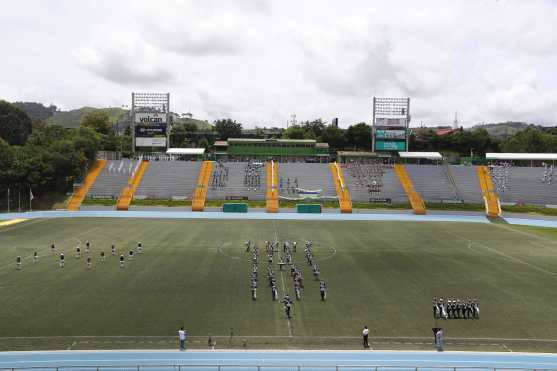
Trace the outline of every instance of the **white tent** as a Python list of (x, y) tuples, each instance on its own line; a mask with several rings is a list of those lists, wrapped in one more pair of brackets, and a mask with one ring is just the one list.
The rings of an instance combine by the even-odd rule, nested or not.
[(441, 160), (443, 159), (442, 155), (438, 152), (399, 152), (399, 156), (402, 158), (409, 158), (422, 159), (437, 160)]

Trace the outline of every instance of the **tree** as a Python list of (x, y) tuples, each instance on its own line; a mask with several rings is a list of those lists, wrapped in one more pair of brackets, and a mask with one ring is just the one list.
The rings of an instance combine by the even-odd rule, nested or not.
[(24, 111), (31, 119), (36, 120), (45, 120), (54, 115), (57, 109), (56, 105), (50, 105), (48, 108), (41, 103), (33, 102), (15, 102), (14, 105)]
[(283, 136), (288, 139), (304, 139), (305, 133), (305, 131), (303, 127), (298, 125), (291, 125), (284, 131)]
[(80, 124), (82, 128), (83, 127), (90, 128), (100, 134), (107, 135), (113, 132), (112, 126), (108, 115), (105, 112), (98, 110), (90, 112), (88, 112), (82, 119)]
[(204, 138), (201, 138), (198, 144), (198, 148), (203, 148), (208, 149), (210, 145), (209, 140), (208, 142), (207, 138), (203, 137)]
[(338, 150), (344, 149), (346, 142), (345, 131), (335, 126), (329, 125), (331, 126), (327, 126), (321, 135), (321, 140), (329, 144), (330, 151), (336, 152)]
[(0, 101), (0, 138), (4, 139), (9, 145), (24, 145), (32, 130), (32, 121), (26, 113), (14, 105), (4, 101)]
[(371, 127), (364, 122), (349, 126), (346, 133), (347, 145), (357, 149), (367, 150), (371, 148)]
[(229, 138), (240, 137), (241, 135), (242, 127), (241, 123), (237, 123), (237, 122), (230, 119), (221, 119), (214, 122), (215, 129), (219, 135), (220, 140), (226, 140)]

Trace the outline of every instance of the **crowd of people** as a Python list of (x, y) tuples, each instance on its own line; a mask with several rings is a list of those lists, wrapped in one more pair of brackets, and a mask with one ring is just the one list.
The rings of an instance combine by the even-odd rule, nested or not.
[(244, 170), (244, 186), (250, 191), (256, 191), (262, 187), (262, 172), (264, 164), (260, 162), (248, 162)]
[[(79, 260), (83, 257), (85, 261), (87, 269), (91, 269), (95, 260), (91, 242), (86, 240), (84, 249), (82, 249), (81, 242), (78, 242), (74, 249), (74, 259)], [(139, 241), (135, 249), (131, 249), (125, 253), (120, 253), (118, 259), (120, 268), (125, 268), (126, 256), (128, 261), (132, 261), (137, 254), (143, 254), (143, 243)], [(58, 264), (59, 268), (64, 268), (66, 263), (66, 257), (63, 251), (58, 252), (55, 243), (50, 244), (50, 252), (53, 254), (58, 254)], [(23, 270), (23, 258), (20, 256), (16, 256), (16, 270)], [(98, 254), (99, 263), (106, 263), (106, 255), (103, 249)], [(35, 264), (39, 262), (39, 255), (37, 251), (34, 251), (32, 257), (32, 263)], [(114, 243), (111, 247), (111, 256), (118, 256)]]
[(358, 186), (367, 190), (371, 197), (382, 191), (383, 183), (383, 177), (385, 172), (383, 163), (374, 159), (373, 161), (364, 164), (359, 162), (351, 162), (344, 164), (344, 168), (348, 170), (348, 174), (352, 177)]
[(285, 192), (289, 194), (294, 194), (294, 195), (298, 193), (299, 186), (298, 179), (297, 177), (293, 178), (287, 177), (286, 180), (282, 177), (280, 177), (279, 182), (279, 188), (281, 192)]
[(226, 187), (228, 181), (229, 175), (229, 167), (225, 165), (222, 161), (216, 161), (212, 172), (211, 183), (210, 185), (213, 190), (220, 189)]
[(480, 319), (480, 307), (479, 300), (469, 298), (465, 299), (451, 298), (441, 298), (433, 297), (433, 315), (435, 319)]
[[(286, 241), (282, 243), (282, 250), (279, 241), (271, 242), (266, 240), (264, 244), (265, 258), (267, 264), (266, 275), (271, 294), (272, 301), (277, 301), (279, 296), (277, 285), (276, 273), (274, 269), (274, 264), (278, 265), (280, 272), (286, 271), (285, 266), (290, 266), (290, 275), (293, 281), (294, 291), (296, 300), (302, 300), (302, 289), (304, 289), (304, 280), (302, 270), (295, 263), (294, 257), (297, 251), (297, 241)], [(251, 259), (250, 288), (252, 300), (257, 300), (257, 292), (259, 277), (260, 250), (255, 243), (248, 239), (245, 243), (246, 253), (251, 253)], [(312, 268), (314, 279), (320, 283), (320, 292), (321, 300), (325, 301), (327, 297), (327, 289), (326, 282), (320, 278), (320, 271), (313, 254), (311, 241), (306, 241), (304, 251), (307, 264)], [(293, 301), (287, 292), (281, 302), (283, 303), (286, 316), (291, 319), (291, 313)]]
[(502, 161), (500, 162), (494, 162), (490, 163), (488, 167), (495, 189), (498, 193), (506, 191), (509, 187), (510, 183), (512, 163), (508, 162)]

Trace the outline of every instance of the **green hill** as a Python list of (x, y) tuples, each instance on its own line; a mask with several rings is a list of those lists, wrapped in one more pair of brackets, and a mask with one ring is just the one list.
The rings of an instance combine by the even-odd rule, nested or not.
[(199, 131), (200, 130), (209, 130), (213, 128), (213, 124), (209, 123), (209, 122), (192, 118), (176, 118), (175, 120), (174, 118), (174, 123), (184, 124), (188, 124), (192, 123), (196, 125)]
[(53, 116), (47, 119), (46, 122), (50, 124), (56, 124), (65, 127), (72, 128), (79, 127), (82, 117), (87, 113), (99, 110), (107, 113), (109, 117), (111, 122), (115, 122), (120, 121), (125, 119), (129, 111), (118, 107), (100, 108), (87, 107), (83, 107), (78, 109), (67, 111), (59, 111), (55, 112)]

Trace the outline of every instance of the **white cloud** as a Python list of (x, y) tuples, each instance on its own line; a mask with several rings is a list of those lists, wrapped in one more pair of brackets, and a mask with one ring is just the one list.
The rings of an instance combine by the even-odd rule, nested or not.
[(195, 0), (121, 1), (97, 0), (94, 5), (63, 0), (47, 6), (36, 0), (23, 0), (16, 3), (0, 3), (0, 39), (7, 54), (0, 62), (0, 95), (12, 99), (37, 99), (68, 108), (87, 104), (103, 106), (117, 102), (128, 103), (130, 91), (170, 91), (173, 108), (177, 111), (191, 110), (198, 117), (213, 120), (227, 115), (248, 125), (283, 124), (293, 112), (302, 120), (320, 117), (327, 120), (338, 115), (344, 125), (370, 120), (371, 96), (411, 96), (413, 122), (439, 123), (451, 121), (456, 110), (465, 126), (481, 121), (520, 120), (557, 124), (557, 75), (553, 73), (557, 60), (557, 34), (553, 29), (557, 21), (557, 3), (549, 0), (478, 0), (370, 1), (366, 0), (324, 1)]

